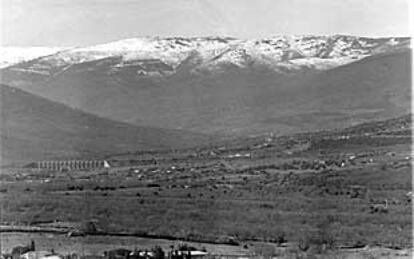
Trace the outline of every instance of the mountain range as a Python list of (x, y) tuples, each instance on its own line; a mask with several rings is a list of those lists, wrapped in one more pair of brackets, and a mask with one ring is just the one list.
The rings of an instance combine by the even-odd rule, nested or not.
[(180, 37), (168, 38), (153, 37), (129, 39), (87, 47), (68, 49), (12, 65), (0, 70), (2, 83), (9, 86), (86, 114), (133, 127), (146, 127), (161, 129), (190, 131), (194, 134), (207, 134), (211, 136), (243, 136), (268, 132), (283, 134), (348, 126), (363, 122), (394, 117), (411, 112), (411, 54), (409, 38), (370, 38), (340, 35), (328, 36), (277, 36), (264, 39), (237, 39), (225, 37), (185, 38)]
[[(33, 57), (40, 56), (31, 62), (12, 68), (11, 70), (47, 76), (52, 76), (59, 74), (75, 65), (102, 60), (110, 63), (110, 72), (115, 73), (125, 69), (134, 69), (140, 76), (164, 76), (174, 74), (186, 68), (192, 73), (217, 72), (230, 66), (238, 68), (251, 68), (266, 69), (270, 71), (283, 72), (311, 69), (323, 70), (350, 63), (368, 56), (397, 50), (408, 47), (410, 43), (409, 38), (379, 38), (375, 39), (341, 35), (333, 36), (278, 36), (265, 39), (249, 39), (245, 40), (226, 37), (183, 38), (179, 37), (169, 38), (148, 37), (127, 39), (93, 46), (67, 49), (49, 48), (30, 48)], [(9, 53), (15, 51), (13, 48), (6, 48), (2, 52)], [(51, 54), (42, 56), (38, 54), (43, 52)]]

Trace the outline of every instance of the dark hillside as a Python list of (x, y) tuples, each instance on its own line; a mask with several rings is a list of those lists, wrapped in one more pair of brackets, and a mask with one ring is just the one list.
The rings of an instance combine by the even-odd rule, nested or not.
[(106, 154), (144, 149), (152, 149), (186, 147), (203, 143), (208, 140), (206, 136), (183, 131), (140, 127), (97, 117), (22, 91), (5, 85), (1, 85), (1, 126), (2, 156), (3, 164), (14, 161), (27, 161), (41, 159), (70, 158), (83, 158), (100, 157)]

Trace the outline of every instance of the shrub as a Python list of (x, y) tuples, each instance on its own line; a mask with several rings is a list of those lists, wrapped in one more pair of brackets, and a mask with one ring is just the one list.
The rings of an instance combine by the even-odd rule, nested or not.
[(165, 258), (165, 254), (163, 250), (160, 248), (162, 247), (156, 246), (151, 250), (154, 252), (154, 257), (152, 258), (157, 259), (161, 259)]
[(298, 242), (298, 248), (302, 251), (307, 251), (309, 249), (310, 245), (310, 238), (306, 235), (302, 237), (301, 237)]
[(279, 245), (283, 243), (286, 243), (287, 241), (285, 232), (281, 231), (283, 232), (279, 232), (276, 237), (275, 242)]

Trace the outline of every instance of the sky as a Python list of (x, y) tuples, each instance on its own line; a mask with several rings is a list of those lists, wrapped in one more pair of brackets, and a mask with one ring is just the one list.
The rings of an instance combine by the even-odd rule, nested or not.
[(261, 38), (284, 34), (316, 34), (320, 35), (343, 34), (372, 37), (393, 36), (410, 36), (409, 17), (409, 0), (1, 0), (0, 11), (1, 28), (0, 41), (1, 46), (84, 46), (128, 38), (148, 36), (229, 36), (240, 38)]

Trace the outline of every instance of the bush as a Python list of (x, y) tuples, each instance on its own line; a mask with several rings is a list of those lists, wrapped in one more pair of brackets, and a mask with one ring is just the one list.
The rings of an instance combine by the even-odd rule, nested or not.
[(157, 246), (152, 249), (152, 250), (154, 253), (154, 257), (152, 258), (157, 259), (161, 259), (165, 258), (165, 254), (163, 250), (162, 251), (161, 247)]
[(287, 241), (285, 232), (281, 231), (283, 232), (279, 232), (276, 237), (275, 242), (279, 245), (283, 243), (286, 243)]
[(302, 251), (307, 251), (310, 249), (317, 253), (321, 253), (329, 249), (333, 249), (335, 246), (335, 239), (334, 235), (330, 232), (330, 226), (335, 220), (334, 216), (329, 216), (323, 220), (318, 226), (318, 231), (311, 233), (306, 233), (303, 237), (299, 239), (298, 244), (298, 248)]
[(98, 230), (97, 223), (94, 221), (87, 221), (89, 222), (85, 222), (83, 227), (83, 231), (88, 234), (92, 234), (98, 232)]
[(302, 251), (307, 251), (310, 247), (310, 238), (308, 236), (304, 236), (300, 238), (298, 242), (298, 248)]

